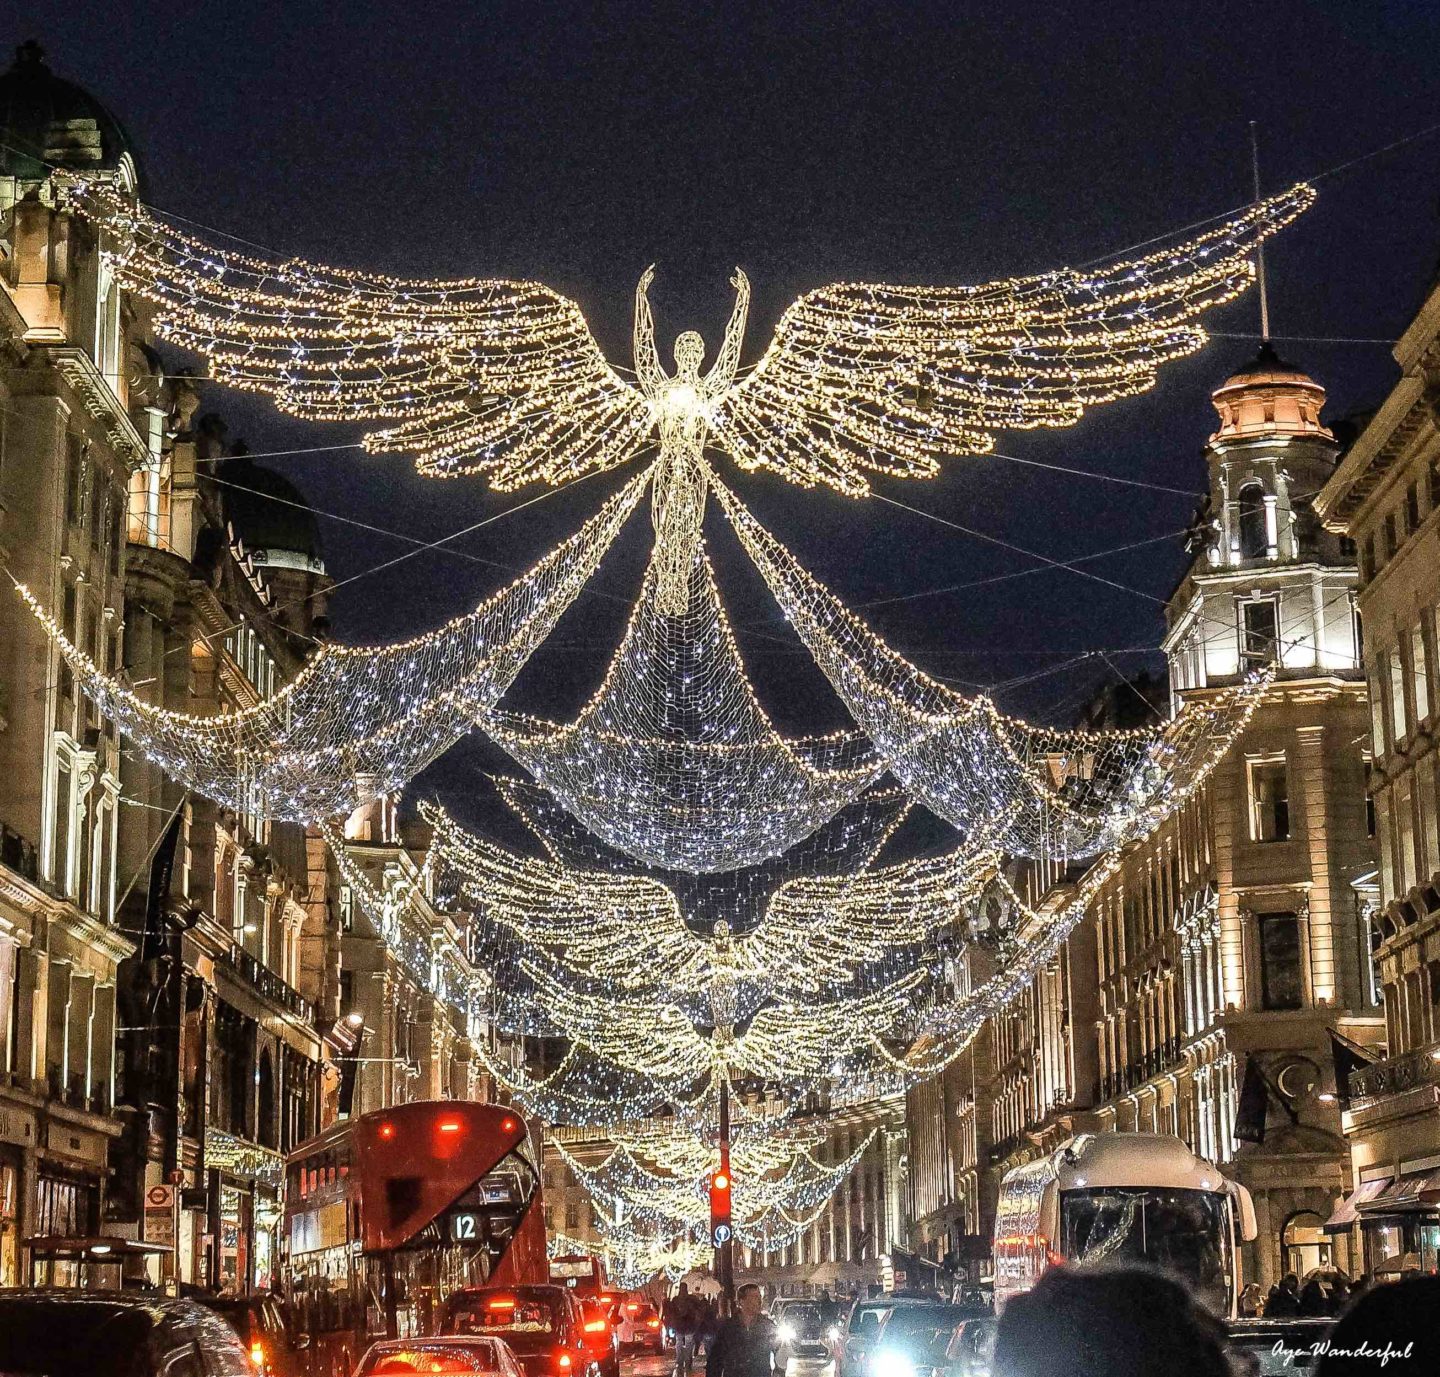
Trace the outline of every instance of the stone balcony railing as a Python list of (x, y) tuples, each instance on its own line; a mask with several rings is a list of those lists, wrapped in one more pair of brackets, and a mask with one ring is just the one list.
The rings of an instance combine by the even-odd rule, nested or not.
[(1350, 1075), (1350, 1109), (1357, 1110), (1368, 1108), (1389, 1097), (1426, 1086), (1440, 1086), (1440, 1039), (1406, 1053), (1377, 1062)]
[(317, 1016), (314, 1006), (280, 976), (239, 945), (232, 945), (222, 950), (222, 958), (229, 967), (239, 975), (264, 998), (277, 1005), (304, 1022), (313, 1025)]

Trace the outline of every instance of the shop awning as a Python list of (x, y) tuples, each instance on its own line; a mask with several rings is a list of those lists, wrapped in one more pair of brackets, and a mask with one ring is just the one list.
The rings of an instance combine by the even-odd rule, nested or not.
[(1340, 1202), (1331, 1216), (1322, 1226), (1324, 1232), (1338, 1232), (1350, 1228), (1358, 1219), (1360, 1207), (1374, 1200), (1391, 1185), (1392, 1177), (1383, 1177), (1370, 1181), (1362, 1182), (1357, 1189)]
[(1359, 1205), (1359, 1213), (1364, 1217), (1394, 1213), (1435, 1212), (1440, 1201), (1440, 1168), (1406, 1173), (1395, 1178), (1384, 1191)]

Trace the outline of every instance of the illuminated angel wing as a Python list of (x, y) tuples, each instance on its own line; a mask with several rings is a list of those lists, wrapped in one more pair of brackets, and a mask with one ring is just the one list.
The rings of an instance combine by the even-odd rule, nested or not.
[(693, 990), (700, 987), (708, 970), (705, 944), (688, 932), (675, 894), (667, 885), (649, 877), (596, 871), (576, 872), (557, 861), (519, 855), (460, 827), (443, 807), (422, 802), (421, 815), (433, 831), (428, 858), (442, 884), (453, 885), (477, 919), (505, 927), (524, 942), (561, 960), (566, 968), (621, 989)]
[(741, 1069), (770, 1080), (821, 1076), (831, 1067), (874, 1045), (910, 1016), (915, 999), (925, 979), (925, 972), (916, 970), (873, 994), (826, 1003), (799, 1005), (773, 1005), (758, 1012), (748, 1030), (734, 1041), (733, 1063)]
[(256, 256), (185, 233), (105, 186), (70, 180), (61, 189), (71, 206), (106, 230), (107, 254), (120, 284), (157, 306), (155, 328), (163, 337), (205, 355), (215, 377), (240, 388), (268, 395), (283, 411), (309, 419), (388, 422), (364, 437), (369, 451), (413, 451), (420, 471), (436, 475), (486, 473), (497, 488), (511, 489), (536, 480), (557, 483), (620, 464), (633, 454), (652, 424), (644, 399), (605, 360), (576, 303), (538, 283), (494, 279), (410, 280)]
[(1207, 338), (1199, 314), (1238, 295), (1253, 278), (1254, 246), (1301, 214), (1315, 197), (1304, 184), (1254, 206), (1203, 235), (1145, 257), (1091, 270), (1069, 269), (978, 286), (946, 288), (840, 283), (809, 292), (788, 308), (757, 367), (718, 401), (711, 416), (715, 443), (746, 469), (768, 468), (803, 486), (823, 482), (854, 496), (868, 492), (867, 474), (932, 477), (942, 456), (990, 451), (997, 431), (1074, 424), (1087, 406), (1149, 389), (1161, 364), (1198, 350)]
[(944, 855), (875, 868), (852, 876), (800, 876), (780, 886), (767, 904), (764, 922), (737, 942), (743, 961), (742, 972), (772, 991), (782, 991), (790, 998), (811, 996), (853, 980), (865, 969), (895, 958), (896, 952), (921, 945), (946, 928), (967, 923), (998, 871), (998, 855), (962, 848)]

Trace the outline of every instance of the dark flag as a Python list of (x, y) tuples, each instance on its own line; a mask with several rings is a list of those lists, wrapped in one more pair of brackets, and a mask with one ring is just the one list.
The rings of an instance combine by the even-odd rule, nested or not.
[(1259, 1061), (1252, 1055), (1247, 1054), (1245, 1070), (1238, 1101), (1234, 1135), (1238, 1141), (1260, 1144), (1264, 1142), (1268, 1113), (1270, 1089)]
[(177, 809), (159, 843), (151, 861), (144, 926), (139, 954), (142, 960), (153, 960), (165, 955), (167, 950), (167, 925), (165, 921), (165, 909), (169, 901), (183, 810)]
[(1330, 1028), (1329, 1033), (1334, 1071), (1337, 1098), (1342, 1105), (1348, 1104), (1351, 1097), (1350, 1078), (1354, 1072), (1374, 1064), (1376, 1059), (1367, 1050)]

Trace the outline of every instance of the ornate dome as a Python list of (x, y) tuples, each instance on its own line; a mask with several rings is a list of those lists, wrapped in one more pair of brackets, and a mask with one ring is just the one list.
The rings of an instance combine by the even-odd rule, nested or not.
[(1211, 441), (1307, 435), (1333, 440), (1331, 432), (1321, 424), (1320, 413), (1326, 400), (1326, 390), (1295, 365), (1281, 359), (1267, 340), (1253, 360), (1239, 369), (1211, 394), (1222, 424)]
[(295, 568), (317, 573), (325, 571), (317, 520), (299, 490), (287, 478), (242, 456), (224, 459), (222, 473), (227, 485), (223, 490), (222, 504), (227, 519), (257, 566)]
[(31, 40), (17, 47), (14, 65), (0, 77), (0, 143), (9, 146), (0, 147), (0, 175), (27, 181), (42, 181), (54, 166), (81, 171), (119, 172), (133, 188), (136, 177), (134, 155), (122, 126), (99, 101), (81, 88), (54, 75), (39, 44)]

